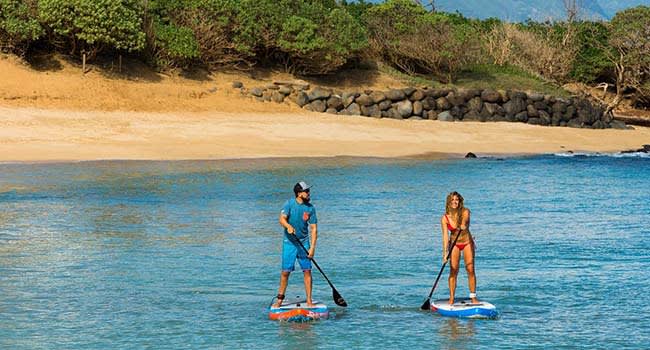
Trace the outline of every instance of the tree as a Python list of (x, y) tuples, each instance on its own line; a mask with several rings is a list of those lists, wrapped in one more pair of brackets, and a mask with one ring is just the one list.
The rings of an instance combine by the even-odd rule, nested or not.
[(616, 79), (616, 97), (608, 106), (606, 112), (610, 112), (617, 107), (622, 99), (624, 91), (631, 88), (643, 94), (647, 81), (650, 77), (650, 7), (644, 6), (637, 6), (617, 13), (611, 21), (608, 41), (610, 48), (605, 54), (615, 67)]
[(0, 0), (0, 49), (12, 51), (22, 54), (30, 43), (36, 40), (42, 35), (43, 31), (37, 17), (37, 5), (35, 0)]
[(63, 39), (69, 48), (72, 55), (87, 53), (92, 60), (102, 50), (111, 49), (133, 51), (141, 50), (144, 46), (145, 36), (142, 30), (142, 20), (140, 16), (140, 0), (39, 0), (39, 11), (40, 19), (53, 35)]

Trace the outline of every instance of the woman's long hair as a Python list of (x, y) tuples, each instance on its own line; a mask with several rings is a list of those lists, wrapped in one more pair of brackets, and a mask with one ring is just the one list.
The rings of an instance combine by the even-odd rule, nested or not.
[[(464, 210), (464, 199), (461, 194), (455, 191), (449, 193), (446, 198), (446, 208), (445, 210), (446, 214), (452, 214), (452, 211), (455, 211), (457, 215), (456, 225), (453, 225), (457, 228), (459, 228), (462, 222), (462, 214)], [(458, 196), (459, 203), (458, 208), (455, 210), (451, 208), (451, 202), (454, 196)]]

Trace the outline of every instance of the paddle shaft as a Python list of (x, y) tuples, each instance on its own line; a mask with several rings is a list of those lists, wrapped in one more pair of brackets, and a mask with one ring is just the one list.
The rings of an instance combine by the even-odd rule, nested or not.
[(457, 241), (460, 236), (460, 231), (459, 233), (454, 240), (450, 247), (448, 247), (448, 251), (447, 255), (446, 260), (443, 264), (438, 274), (436, 279), (428, 296), (421, 308), (426, 309), (430, 308), (426, 305), (430, 305), (430, 300), (433, 293), (438, 283), (444, 269), (451, 256), (454, 247)]
[[(325, 279), (333, 291), (335, 301), (337, 305), (343, 306), (347, 306), (347, 304), (340, 294), (336, 289), (332, 283), (317, 263), (313, 258), (309, 258), (314, 264)], [(294, 236), (295, 240), (300, 246), (307, 255), (309, 255), (309, 253), (305, 247), (302, 243), (298, 238)]]
[[(317, 263), (313, 258), (310, 258), (310, 259), (314, 264), (326, 280), (332, 289), (336, 289), (335, 288), (323, 271)], [(296, 238), (295, 241), (298, 242), (302, 249), (309, 255), (309, 253), (300, 240)]]

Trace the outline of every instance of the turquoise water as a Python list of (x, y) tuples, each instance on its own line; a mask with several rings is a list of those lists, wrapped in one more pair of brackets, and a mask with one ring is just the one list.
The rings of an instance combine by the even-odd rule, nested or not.
[[(0, 349), (207, 349), (264, 348), (281, 349), (378, 348), (503, 349), (646, 348), (650, 344), (647, 295), (650, 290), (650, 200), (650, 158), (639, 157), (542, 156), (527, 158), (436, 161), (352, 159), (274, 160), (194, 162), (91, 162), (64, 164), (0, 164)], [(312, 199), (318, 211), (320, 233), (316, 259), (350, 306), (346, 309), (334, 306), (331, 290), (322, 277), (314, 270), (315, 297), (333, 306), (330, 320), (299, 324), (268, 321), (265, 309), (276, 291), (279, 275), (281, 235), (277, 220), (282, 203), (291, 196), (292, 184), (301, 179), (313, 184)], [(419, 310), (441, 266), (440, 219), (446, 194), (454, 189), (462, 193), (472, 213), (472, 230), (477, 240), (476, 265), (479, 297), (495, 304), (501, 313), (497, 320), (462, 320), (445, 318)], [(303, 295), (302, 276), (293, 273), (287, 295)], [(468, 294), (465, 271), (461, 269), (457, 296)], [(447, 296), (446, 272), (433, 297)]]

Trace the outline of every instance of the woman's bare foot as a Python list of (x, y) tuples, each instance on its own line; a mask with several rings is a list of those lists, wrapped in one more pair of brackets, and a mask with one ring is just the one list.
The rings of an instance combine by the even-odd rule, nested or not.
[(454, 297), (450, 297), (448, 303), (451, 307), (454, 303)]
[(471, 298), (473, 304), (478, 304), (481, 302), (475, 297), (473, 298)]

